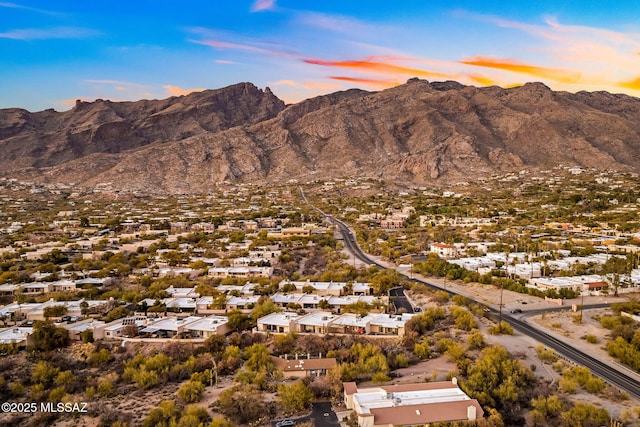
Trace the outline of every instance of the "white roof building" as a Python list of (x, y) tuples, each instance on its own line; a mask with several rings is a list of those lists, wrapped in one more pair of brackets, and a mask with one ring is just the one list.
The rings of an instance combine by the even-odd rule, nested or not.
[(26, 344), (28, 338), (33, 332), (33, 328), (29, 327), (14, 327), (8, 328), (0, 329), (0, 344)]
[(455, 421), (473, 421), (484, 416), (484, 412), (478, 401), (469, 397), (458, 387), (455, 377), (452, 381), (399, 385), (365, 388), (358, 388), (355, 383), (349, 382), (344, 383), (344, 394), (346, 407), (356, 412), (359, 427), (380, 427), (428, 425), (432, 423)]
[(192, 337), (203, 338), (207, 338), (213, 335), (225, 335), (229, 330), (227, 325), (228, 321), (228, 318), (224, 316), (214, 316), (216, 315), (197, 319), (185, 325), (184, 331), (191, 333)]

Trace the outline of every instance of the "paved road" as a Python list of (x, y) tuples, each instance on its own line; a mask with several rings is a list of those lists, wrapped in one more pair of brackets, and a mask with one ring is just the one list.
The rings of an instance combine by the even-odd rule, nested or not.
[(389, 291), (389, 295), (393, 302), (395, 308), (397, 313), (401, 309), (408, 313), (413, 313), (414, 309), (412, 305), (406, 296), (402, 287), (393, 288)]
[[(574, 363), (588, 367), (596, 375), (613, 385), (640, 399), (640, 382), (626, 373), (586, 354), (566, 343), (530, 325), (523, 320), (503, 312), (501, 317), (519, 332), (530, 337), (551, 348)], [(376, 265), (382, 268), (388, 268), (365, 255), (357, 244), (353, 235), (346, 225), (333, 217), (327, 216), (333, 223), (337, 225), (345, 240), (345, 244), (358, 259), (370, 265)], [(419, 278), (412, 278), (412, 280), (417, 281), (433, 289), (443, 290), (442, 287)], [(495, 308), (490, 306), (486, 308), (495, 315), (500, 312)], [(563, 307), (536, 311), (549, 311), (567, 309)], [(453, 295), (458, 293), (450, 289), (445, 289), (449, 294)], [(463, 295), (469, 299), (476, 302), (470, 295)], [(602, 307), (602, 304), (594, 304), (593, 307)], [(585, 308), (593, 308), (585, 305)], [(523, 319), (528, 316), (522, 315)]]
[[(640, 381), (631, 377), (621, 370), (610, 366), (605, 363), (590, 356), (562, 341), (532, 326), (518, 317), (526, 318), (524, 314), (517, 317), (502, 312), (500, 316), (519, 332), (531, 337), (556, 351), (563, 356), (577, 364), (588, 367), (593, 373), (615, 386), (635, 396), (640, 399)], [(369, 265), (376, 265), (382, 268), (389, 268), (367, 256), (359, 247), (354, 235), (344, 223), (331, 216), (325, 214), (318, 209), (324, 216), (337, 226), (344, 239), (345, 245), (359, 260)], [(419, 278), (409, 278), (436, 290), (444, 290), (440, 286)], [(499, 314), (499, 309), (481, 304), (487, 308), (494, 316)], [(450, 295), (459, 294), (450, 289), (445, 289)], [(474, 298), (467, 295), (463, 295), (472, 301), (477, 302)], [(306, 200), (300, 187), (301, 196), (306, 203)], [(399, 273), (407, 277), (405, 273)]]

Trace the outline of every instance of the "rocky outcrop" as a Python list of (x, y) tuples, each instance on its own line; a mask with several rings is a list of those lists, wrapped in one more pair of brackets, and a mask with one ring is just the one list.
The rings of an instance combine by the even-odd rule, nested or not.
[(218, 182), (276, 182), (362, 176), (420, 184), (464, 180), (528, 168), (549, 168), (560, 164), (630, 171), (640, 171), (640, 99), (601, 92), (555, 92), (539, 82), (509, 89), (496, 87), (476, 88), (453, 82), (434, 82), (412, 79), (405, 84), (379, 93), (353, 90), (322, 96), (286, 106), (267, 89), (263, 91), (248, 83), (160, 101), (78, 103), (74, 109), (63, 113), (49, 111), (34, 113), (13, 109), (0, 111), (1, 174), (51, 182), (80, 182), (90, 186), (108, 182), (115, 189), (179, 193), (205, 193)]

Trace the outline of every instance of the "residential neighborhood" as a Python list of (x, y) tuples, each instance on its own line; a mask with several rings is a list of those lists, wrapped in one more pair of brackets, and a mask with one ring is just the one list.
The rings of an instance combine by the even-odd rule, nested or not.
[[(474, 425), (513, 425), (568, 415), (576, 408), (570, 386), (602, 398), (613, 386), (594, 376), (588, 388), (575, 377), (574, 367), (551, 351), (516, 343), (525, 338), (504, 321), (515, 315), (553, 334), (582, 331), (576, 347), (637, 371), (634, 330), (640, 309), (638, 300), (640, 229), (636, 214), (640, 195), (633, 176), (610, 176), (586, 195), (578, 195), (589, 173), (558, 169), (544, 176), (495, 176), (480, 184), (463, 184), (447, 190), (420, 188), (398, 190), (371, 180), (344, 180), (268, 188), (240, 186), (203, 198), (159, 198), (152, 204), (134, 195), (105, 192), (75, 193), (69, 189), (2, 180), (0, 203), (0, 348), (5, 369), (0, 386), (8, 399), (50, 398), (91, 398), (115, 410), (98, 416), (110, 425), (151, 425), (154, 407), (166, 401), (202, 408), (201, 418), (243, 425), (267, 425), (292, 419), (303, 422), (314, 402), (330, 401), (334, 410), (326, 415), (345, 426), (403, 426), (453, 422)], [(516, 363), (518, 393), (507, 397), (500, 382), (493, 383), (481, 372), (497, 359)], [(636, 395), (606, 404), (608, 419), (633, 420)], [(531, 404), (543, 388), (563, 399), (560, 412), (552, 416)], [(329, 215), (347, 223), (370, 261), (359, 259)], [(36, 369), (65, 373), (70, 362), (85, 382), (37, 379)], [(132, 412), (116, 399), (132, 391), (145, 410)], [(164, 387), (170, 399), (146, 401), (144, 397)], [(508, 199), (498, 191), (506, 186), (521, 196)], [(245, 397), (256, 403), (250, 410), (238, 409)], [(91, 368), (103, 370), (109, 381), (91, 375)], [(20, 373), (20, 363), (31, 363), (28, 374)], [(592, 408), (600, 418), (603, 408)], [(588, 308), (592, 301), (602, 308)]]

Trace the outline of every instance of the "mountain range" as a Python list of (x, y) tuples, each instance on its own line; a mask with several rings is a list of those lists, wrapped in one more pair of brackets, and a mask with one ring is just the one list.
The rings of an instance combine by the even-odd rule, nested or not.
[(557, 92), (538, 82), (512, 88), (465, 86), (454, 81), (439, 82), (411, 79), (406, 84), (376, 92), (353, 89), (321, 96), (287, 106), (267, 88), (263, 91), (249, 82), (162, 100), (77, 102), (73, 108), (62, 113), (51, 110), (32, 112), (16, 108), (0, 110), (0, 176), (45, 183), (59, 182), (87, 187), (107, 186), (115, 190), (176, 194), (204, 194), (219, 183), (269, 183), (353, 177), (366, 177), (417, 185), (424, 185), (474, 179), (525, 169), (547, 169), (563, 164), (607, 170), (640, 171), (640, 98), (605, 92)]

